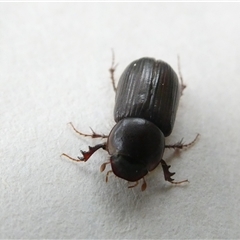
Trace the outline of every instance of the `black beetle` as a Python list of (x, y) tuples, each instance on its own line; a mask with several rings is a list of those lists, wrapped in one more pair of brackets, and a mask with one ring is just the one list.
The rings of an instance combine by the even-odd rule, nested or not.
[(89, 147), (89, 151), (81, 151), (83, 157), (73, 158), (63, 153), (63, 155), (74, 161), (87, 161), (95, 151), (101, 148), (107, 151), (110, 156), (110, 161), (102, 164), (101, 171), (104, 171), (106, 165), (110, 163), (112, 170), (107, 172), (106, 182), (111, 171), (117, 176), (131, 182), (137, 182), (129, 188), (138, 185), (138, 180), (143, 179), (142, 192), (146, 187), (144, 176), (161, 164), (163, 169), (165, 180), (171, 183), (176, 184), (189, 181), (187, 180), (176, 182), (171, 178), (174, 174), (169, 171), (170, 168), (162, 158), (165, 148), (181, 149), (189, 146), (195, 142), (198, 136), (189, 144), (183, 144), (182, 141), (172, 145), (165, 145), (165, 138), (171, 134), (174, 124), (180, 97), (185, 86), (183, 83), (179, 66), (179, 72), (181, 83), (180, 85), (177, 75), (168, 63), (163, 61), (145, 57), (132, 62), (125, 70), (121, 76), (117, 88), (115, 86), (114, 73), (115, 69), (113, 56), (113, 62), (110, 70), (113, 87), (116, 93), (114, 116), (116, 123), (108, 136), (95, 133), (89, 134), (85, 134), (77, 131), (71, 123), (70, 123), (74, 130), (81, 135), (86, 136), (90, 136), (93, 138), (107, 138), (107, 142), (91, 147)]

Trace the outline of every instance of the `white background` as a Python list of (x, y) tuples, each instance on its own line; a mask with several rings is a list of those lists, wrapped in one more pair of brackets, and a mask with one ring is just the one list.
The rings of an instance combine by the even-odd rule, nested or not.
[[(240, 120), (240, 5), (235, 3), (55, 3), (0, 3), (0, 10), (0, 192), (0, 238), (7, 238), (210, 238), (240, 238)], [(114, 96), (108, 70), (111, 64), (111, 48), (114, 48), (118, 65), (116, 75), (118, 79), (123, 70), (132, 61), (145, 55), (166, 61), (177, 71), (177, 54), (181, 56), (181, 69), (187, 87), (181, 100), (173, 133), (166, 141), (173, 144), (184, 137), (185, 142), (191, 141), (198, 132), (202, 136), (194, 146), (178, 155), (167, 149), (164, 159), (172, 166), (170, 171), (176, 171), (175, 180), (189, 179), (190, 183), (179, 186), (173, 186), (165, 180), (160, 166), (146, 177), (148, 188), (142, 193), (139, 186), (129, 190), (127, 182), (111, 175), (105, 184), (105, 173), (99, 173), (99, 166), (108, 160), (108, 154), (100, 149), (87, 163), (74, 163), (65, 158), (59, 158), (62, 151), (74, 157), (80, 155), (79, 150), (103, 141), (79, 137), (67, 124), (71, 120), (80, 131), (90, 132), (89, 125), (97, 132), (108, 134), (114, 124), (113, 116)]]

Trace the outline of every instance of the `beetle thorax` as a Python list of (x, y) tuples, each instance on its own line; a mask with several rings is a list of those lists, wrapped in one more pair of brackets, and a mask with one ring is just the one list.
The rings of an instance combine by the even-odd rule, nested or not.
[(113, 172), (118, 176), (129, 181), (136, 181), (144, 176), (150, 171), (154, 169), (159, 163), (162, 157), (164, 151), (165, 141), (164, 136), (158, 127), (152, 123), (144, 119), (138, 118), (125, 118), (117, 123), (114, 127), (110, 133), (107, 144), (107, 149), (111, 157), (111, 163)]

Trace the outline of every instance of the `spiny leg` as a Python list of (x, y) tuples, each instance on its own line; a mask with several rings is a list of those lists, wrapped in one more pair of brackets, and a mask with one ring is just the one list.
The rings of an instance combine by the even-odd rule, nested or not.
[(83, 156), (84, 157), (81, 157), (73, 158), (66, 154), (64, 153), (60, 155), (63, 156), (64, 156), (68, 158), (73, 161), (79, 162), (82, 161), (86, 162), (91, 156), (91, 155), (99, 149), (101, 148), (105, 150), (106, 150), (106, 143), (102, 143), (104, 144), (99, 144), (95, 146), (92, 146), (94, 147), (89, 146), (89, 150), (87, 151), (82, 151), (81, 149), (81, 152)]
[(91, 155), (99, 149), (102, 148), (104, 150), (106, 150), (106, 143), (102, 143), (104, 144), (98, 144), (94, 146), (93, 147), (89, 146), (89, 150), (87, 151), (82, 151), (81, 149), (81, 152), (83, 156), (84, 157), (78, 157), (79, 159), (83, 161), (87, 161), (91, 156)]
[(69, 122), (69, 123), (73, 129), (76, 133), (82, 136), (96, 138), (107, 138), (108, 136), (109, 135), (100, 134), (96, 134), (98, 133), (94, 132), (92, 128), (90, 128), (92, 132), (92, 134), (86, 134), (81, 132), (76, 129), (72, 123), (73, 122)]
[[(165, 180), (168, 181), (173, 184), (180, 184), (186, 182), (190, 182), (187, 180), (180, 181), (175, 183), (173, 178), (170, 178), (176, 173), (172, 173), (169, 171), (170, 165), (167, 165), (165, 161), (162, 159), (160, 162), (162, 166), (164, 174)], [(181, 149), (190, 147), (191, 146), (195, 143), (200, 134), (197, 134), (193, 141), (187, 144), (183, 144), (183, 139), (180, 140), (180, 141), (175, 144), (169, 145), (165, 145), (165, 149), (166, 148)]]
[(183, 76), (182, 78), (180, 63), (180, 58), (178, 54), (178, 68), (179, 76), (181, 83), (181, 95), (183, 95), (183, 91), (186, 87), (186, 86), (183, 81)]
[(116, 71), (117, 63), (115, 66), (115, 57), (113, 49), (112, 50), (112, 64), (109, 70), (110, 74), (110, 77), (112, 81), (113, 90), (116, 92), (116, 83), (114, 75), (115, 69)]
[(182, 139), (178, 142), (174, 144), (170, 145), (165, 145), (165, 149), (166, 148), (181, 149), (190, 147), (191, 146), (194, 144), (200, 135), (201, 134), (197, 134), (193, 141), (191, 141), (191, 142), (187, 144), (183, 144), (183, 139)]
[(166, 163), (163, 159), (159, 162), (161, 163), (164, 174), (164, 177), (166, 181), (168, 181), (173, 184), (180, 184), (186, 182), (190, 182), (187, 180), (180, 181), (178, 182), (174, 182), (174, 180), (175, 179), (171, 178), (175, 173), (174, 171), (173, 173), (169, 171), (169, 169), (171, 166), (166, 164)]

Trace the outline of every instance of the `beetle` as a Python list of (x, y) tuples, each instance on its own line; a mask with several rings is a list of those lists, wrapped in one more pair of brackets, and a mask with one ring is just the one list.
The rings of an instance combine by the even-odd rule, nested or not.
[(143, 181), (141, 188), (143, 192), (147, 185), (144, 177), (161, 163), (165, 180), (173, 184), (178, 184), (189, 181), (186, 180), (175, 182), (172, 177), (175, 173), (169, 171), (170, 166), (162, 159), (165, 148), (182, 149), (190, 146), (197, 140), (198, 134), (193, 141), (187, 144), (183, 144), (182, 140), (172, 145), (165, 145), (165, 137), (169, 136), (173, 129), (180, 98), (185, 87), (180, 70), (180, 64), (178, 64), (179, 68), (180, 83), (177, 75), (170, 65), (164, 61), (146, 57), (136, 60), (129, 64), (121, 75), (117, 88), (115, 84), (114, 72), (116, 68), (114, 64), (114, 54), (110, 71), (113, 88), (116, 93), (114, 113), (114, 119), (116, 123), (108, 135), (98, 134), (92, 130), (92, 134), (87, 134), (80, 132), (70, 123), (73, 128), (78, 134), (95, 138), (107, 138), (106, 142), (98, 144), (94, 146), (89, 146), (89, 151), (81, 151), (83, 157), (73, 158), (64, 153), (62, 155), (67, 157), (72, 160), (78, 162), (82, 161), (86, 162), (94, 152), (101, 148), (107, 151), (110, 156), (110, 161), (106, 162), (101, 165), (100, 171), (104, 171), (107, 164), (111, 164), (111, 170), (106, 173), (106, 182), (108, 179), (108, 175), (112, 172), (117, 176), (130, 182), (136, 182), (130, 187), (135, 187), (141, 178)]

